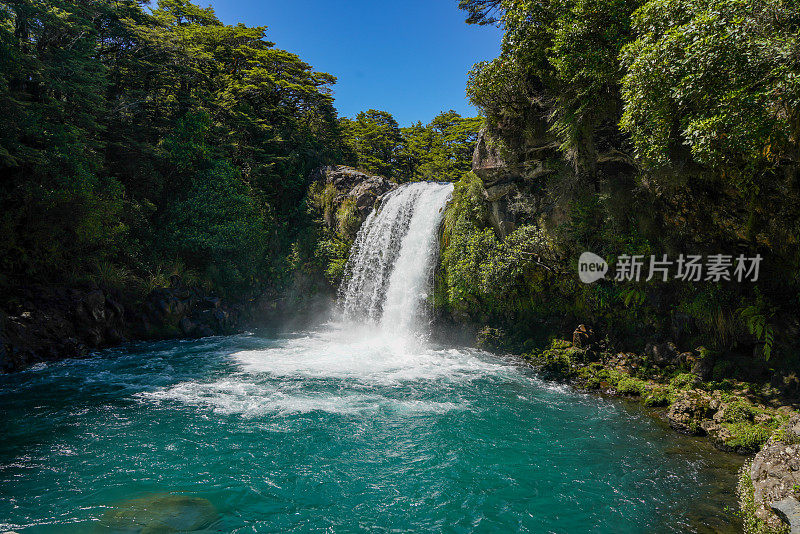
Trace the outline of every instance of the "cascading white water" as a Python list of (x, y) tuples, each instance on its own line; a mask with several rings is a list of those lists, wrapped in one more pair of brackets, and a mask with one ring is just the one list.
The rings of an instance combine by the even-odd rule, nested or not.
[(370, 214), (360, 230), (346, 267), (339, 298), (341, 308), (347, 319), (378, 323), (384, 330), (398, 334), (415, 332), (421, 320), (421, 306), (427, 296), (434, 267), (437, 231), (443, 215), (444, 208), (453, 191), (453, 184), (420, 182), (404, 185), (388, 194), (381, 207)]

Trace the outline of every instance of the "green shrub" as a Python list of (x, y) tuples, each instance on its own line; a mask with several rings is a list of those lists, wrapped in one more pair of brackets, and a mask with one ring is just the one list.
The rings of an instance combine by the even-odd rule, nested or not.
[(561, 339), (553, 339), (550, 343), (550, 349), (567, 349), (572, 347), (572, 343), (569, 341)]
[(340, 205), (336, 213), (336, 220), (338, 232), (350, 240), (354, 239), (361, 224), (361, 220), (359, 214), (356, 204), (355, 199), (348, 197)]
[(739, 400), (727, 404), (724, 409), (724, 422), (731, 423), (743, 423), (752, 421), (755, 415), (758, 413), (754, 406), (745, 401)]
[(756, 424), (748, 422), (738, 422), (736, 423), (725, 423), (724, 425), (731, 433), (733, 436), (725, 441), (725, 445), (740, 451), (753, 452), (757, 452), (775, 431), (774, 425), (765, 424)]
[(572, 363), (567, 353), (559, 351), (546, 350), (541, 353), (540, 358), (542, 361), (542, 371), (547, 374), (555, 377), (566, 378), (573, 376), (572, 367)]

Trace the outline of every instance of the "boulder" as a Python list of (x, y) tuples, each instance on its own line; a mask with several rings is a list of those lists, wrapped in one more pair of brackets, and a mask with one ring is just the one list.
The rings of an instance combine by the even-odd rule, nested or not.
[(677, 400), (671, 405), (667, 415), (668, 420), (671, 427), (683, 433), (698, 435), (704, 435), (708, 433), (709, 423), (703, 423), (709, 419), (712, 423), (715, 410), (712, 406), (712, 399), (709, 395), (697, 390), (689, 390), (681, 393)]
[(756, 455), (750, 467), (750, 477), (753, 483), (754, 497), (757, 508), (756, 515), (772, 526), (788, 525), (792, 528), (792, 532), (800, 532), (800, 523), (797, 522), (798, 518), (797, 497), (796, 488), (800, 486), (800, 444), (772, 438)]
[(90, 327), (103, 322), (106, 317), (106, 301), (105, 294), (99, 289), (90, 292), (80, 301), (76, 312), (76, 316), (81, 323), (85, 326)]
[(514, 178), (514, 173), (510, 171), (510, 167), (503, 156), (500, 154), (499, 145), (488, 138), (486, 130), (484, 129), (479, 132), (477, 141), (473, 153), (472, 166), (472, 170), (485, 184), (489, 185), (505, 180)]
[(179, 326), (184, 335), (190, 335), (194, 332), (195, 328), (195, 324), (187, 317), (183, 317), (179, 322)]
[[(701, 358), (694, 363), (691, 369), (691, 372), (699, 376), (704, 381), (708, 381), (713, 377), (713, 373), (715, 361), (715, 357), (710, 353), (705, 353)], [(702, 350), (700, 354), (704, 354)]]
[(790, 526), (790, 534), (800, 534), (800, 503), (795, 497), (788, 497), (770, 505), (771, 510), (786, 524)]
[(800, 442), (800, 415), (793, 415), (790, 419), (786, 428), (786, 436), (789, 441), (794, 442)]
[(645, 349), (645, 356), (650, 363), (659, 366), (664, 366), (676, 364), (678, 359), (679, 353), (674, 343), (668, 342), (669, 343), (653, 344), (648, 344)]

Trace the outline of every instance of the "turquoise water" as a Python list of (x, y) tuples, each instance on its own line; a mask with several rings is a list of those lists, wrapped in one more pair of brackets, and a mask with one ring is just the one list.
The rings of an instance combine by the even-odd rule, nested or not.
[(99, 354), (92, 359), (40, 366), (19, 375), (0, 377), (3, 437), (0, 443), (0, 529), (26, 533), (119, 532), (169, 532), (141, 527), (147, 518), (111, 529), (108, 517), (118, 507), (170, 493), (207, 499), (217, 512), (203, 532), (680, 532), (737, 532), (723, 508), (734, 505), (735, 471), (742, 459), (714, 451), (701, 442), (673, 434), (652, 414), (628, 403), (585, 395), (539, 379), (528, 366), (479, 351), (405, 344), (367, 332), (331, 328), (273, 339), (253, 335), (132, 345)]

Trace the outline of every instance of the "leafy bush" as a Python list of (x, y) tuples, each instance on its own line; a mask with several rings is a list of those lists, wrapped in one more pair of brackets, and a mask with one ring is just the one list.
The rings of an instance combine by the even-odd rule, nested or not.
[(771, 436), (776, 429), (770, 425), (756, 424), (746, 421), (733, 423), (725, 423), (725, 427), (731, 432), (732, 437), (725, 441), (726, 445), (735, 449), (750, 452), (757, 452)]

